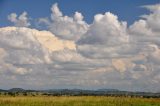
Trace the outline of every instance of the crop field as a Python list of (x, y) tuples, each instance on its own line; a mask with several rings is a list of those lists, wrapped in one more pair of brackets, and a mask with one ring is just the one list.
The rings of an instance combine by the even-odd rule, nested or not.
[(0, 96), (0, 106), (160, 106), (160, 98), (139, 98), (121, 97), (114, 97), (96, 96), (62, 96), (58, 97), (52, 96), (34, 96), (36, 97), (30, 96), (19, 96), (15, 97), (7, 96)]

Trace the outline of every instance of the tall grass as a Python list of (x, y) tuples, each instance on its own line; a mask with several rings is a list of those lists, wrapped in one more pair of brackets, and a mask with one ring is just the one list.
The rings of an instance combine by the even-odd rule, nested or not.
[(70, 96), (52, 97), (43, 96), (29, 97), (30, 96), (22, 97), (17, 97), (1, 96), (0, 99), (0, 106), (160, 106), (160, 99), (152, 99), (140, 98), (136, 98), (118, 97), (113, 97), (95, 96), (97, 97), (91, 96)]

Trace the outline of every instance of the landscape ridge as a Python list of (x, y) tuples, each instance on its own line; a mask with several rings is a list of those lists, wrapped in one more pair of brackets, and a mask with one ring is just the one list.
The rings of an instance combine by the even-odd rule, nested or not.
[(148, 92), (132, 91), (124, 91), (116, 89), (99, 89), (95, 90), (79, 89), (54, 89), (38, 90), (30, 89), (16, 88), (12, 88), (7, 90), (1, 89), (0, 88), (0, 93), (2, 94), (14, 96), (23, 95), (25, 96), (30, 95), (34, 96), (38, 95), (55, 96), (114, 96), (119, 97), (123, 96), (130, 97), (135, 97), (152, 98), (160, 98), (160, 92), (155, 92), (157, 93), (152, 92)]

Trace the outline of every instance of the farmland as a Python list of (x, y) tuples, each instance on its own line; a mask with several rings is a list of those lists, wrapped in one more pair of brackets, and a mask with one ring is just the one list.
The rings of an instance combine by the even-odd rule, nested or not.
[(160, 106), (160, 98), (150, 98), (130, 97), (116, 97), (98, 96), (14, 96), (16, 97), (10, 96), (0, 96), (0, 106)]

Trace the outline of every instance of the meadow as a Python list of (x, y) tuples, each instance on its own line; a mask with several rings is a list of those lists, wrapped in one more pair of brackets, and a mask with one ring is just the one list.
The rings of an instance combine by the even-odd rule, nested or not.
[(116, 97), (98, 96), (58, 96), (60, 97), (56, 96), (17, 96), (13, 97), (9, 96), (0, 96), (0, 106), (160, 106), (160, 98), (140, 98), (136, 97), (132, 98), (128, 97)]

